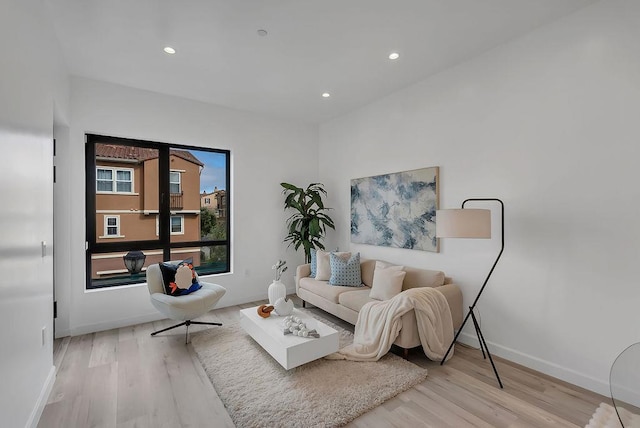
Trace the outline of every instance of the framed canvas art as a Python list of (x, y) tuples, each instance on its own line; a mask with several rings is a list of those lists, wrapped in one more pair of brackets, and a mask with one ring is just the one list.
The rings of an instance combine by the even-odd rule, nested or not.
[(351, 179), (351, 242), (356, 243), (438, 252), (438, 242), (436, 235), (435, 215), (439, 205), (439, 167), (430, 167), (408, 171), (355, 179)]

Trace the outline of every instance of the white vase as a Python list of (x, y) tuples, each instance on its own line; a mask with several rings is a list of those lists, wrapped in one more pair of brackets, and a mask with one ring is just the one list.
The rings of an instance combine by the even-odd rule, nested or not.
[(280, 280), (274, 281), (268, 286), (268, 297), (270, 305), (274, 305), (276, 301), (280, 298), (286, 297), (286, 287)]
[(285, 316), (289, 315), (293, 312), (294, 306), (292, 299), (288, 299), (286, 298), (279, 298), (273, 305), (278, 316)]

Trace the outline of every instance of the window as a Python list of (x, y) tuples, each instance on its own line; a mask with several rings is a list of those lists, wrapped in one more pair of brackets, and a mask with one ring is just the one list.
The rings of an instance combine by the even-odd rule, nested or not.
[[(171, 234), (184, 234), (184, 216), (171, 216), (170, 219), (171, 230)], [(159, 235), (159, 216), (156, 216), (156, 235)]]
[(119, 169), (104, 167), (101, 166), (96, 169), (96, 188), (97, 192), (133, 193), (133, 170), (129, 169)]
[[(230, 151), (87, 134), (85, 149), (86, 195), (87, 288), (91, 289), (144, 282), (146, 267), (162, 261), (192, 259), (197, 272), (201, 275), (230, 272), (231, 243), (229, 230), (230, 216), (226, 196), (224, 206), (218, 206), (218, 216), (204, 206), (211, 203), (214, 196), (200, 197), (213, 191), (226, 195), (230, 188)], [(129, 273), (122, 258), (132, 251), (142, 252), (145, 258), (142, 272)], [(127, 236), (122, 236), (122, 224), (127, 225)], [(138, 188), (134, 187), (135, 177), (139, 177)], [(117, 197), (124, 193), (128, 197)]]
[(170, 186), (170, 193), (174, 194), (178, 194), (181, 193), (181, 176), (180, 172), (176, 172), (172, 171), (171, 173), (170, 171), (170, 182), (169, 180)]
[(116, 170), (116, 192), (132, 192), (132, 172), (129, 170)]
[(184, 234), (184, 216), (171, 216), (170, 218), (171, 230), (171, 234)]
[(120, 220), (119, 216), (104, 216), (104, 237), (120, 237)]
[(97, 191), (109, 192), (113, 192), (113, 171), (109, 169), (97, 169), (97, 179), (96, 181)]

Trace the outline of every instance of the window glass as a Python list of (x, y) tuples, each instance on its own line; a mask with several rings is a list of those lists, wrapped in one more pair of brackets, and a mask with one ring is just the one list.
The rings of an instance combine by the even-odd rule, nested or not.
[(205, 270), (210, 273), (214, 273), (225, 272), (226, 267), (228, 264), (228, 247), (225, 245), (219, 245), (217, 246), (201, 246), (199, 249), (199, 259), (200, 269)]
[(106, 223), (106, 235), (109, 236), (115, 236), (119, 235), (118, 218), (116, 217), (105, 217)]
[(109, 192), (113, 191), (112, 170), (104, 169), (97, 169), (97, 191), (104, 191)]
[(124, 257), (130, 252), (124, 251), (101, 253), (96, 253), (91, 255), (91, 280), (87, 285), (86, 289), (92, 289), (122, 285), (142, 282), (146, 282), (146, 269), (151, 265), (163, 261), (163, 250), (160, 248), (143, 250), (142, 254), (144, 258), (141, 271), (137, 273), (130, 273), (124, 263)]
[(116, 179), (117, 179), (116, 186), (117, 192), (132, 192), (132, 184), (131, 171), (125, 170), (117, 170), (117, 174)]
[(86, 146), (87, 208), (87, 288), (115, 286), (145, 281), (141, 272), (132, 273), (130, 259), (123, 259), (126, 254), (145, 255), (145, 266), (159, 261), (192, 258), (196, 270), (201, 274), (230, 272), (229, 208), (228, 204), (230, 152), (223, 150), (176, 146), (153, 142), (92, 135), (88, 133)]
[(183, 233), (183, 217), (181, 216), (171, 216), (171, 232), (174, 233)]
[(170, 193), (175, 194), (177, 194), (181, 192), (180, 179), (180, 173), (178, 172), (170, 172)]

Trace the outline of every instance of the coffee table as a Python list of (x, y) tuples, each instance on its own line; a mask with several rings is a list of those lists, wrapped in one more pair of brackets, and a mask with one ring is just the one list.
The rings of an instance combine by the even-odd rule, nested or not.
[(288, 370), (338, 351), (339, 347), (339, 335), (338, 331), (295, 308), (292, 315), (308, 320), (319, 333), (320, 338), (307, 338), (283, 334), (283, 322), (285, 317), (272, 314), (269, 318), (261, 318), (257, 313), (257, 307), (240, 310), (240, 324), (245, 331), (286, 370)]

